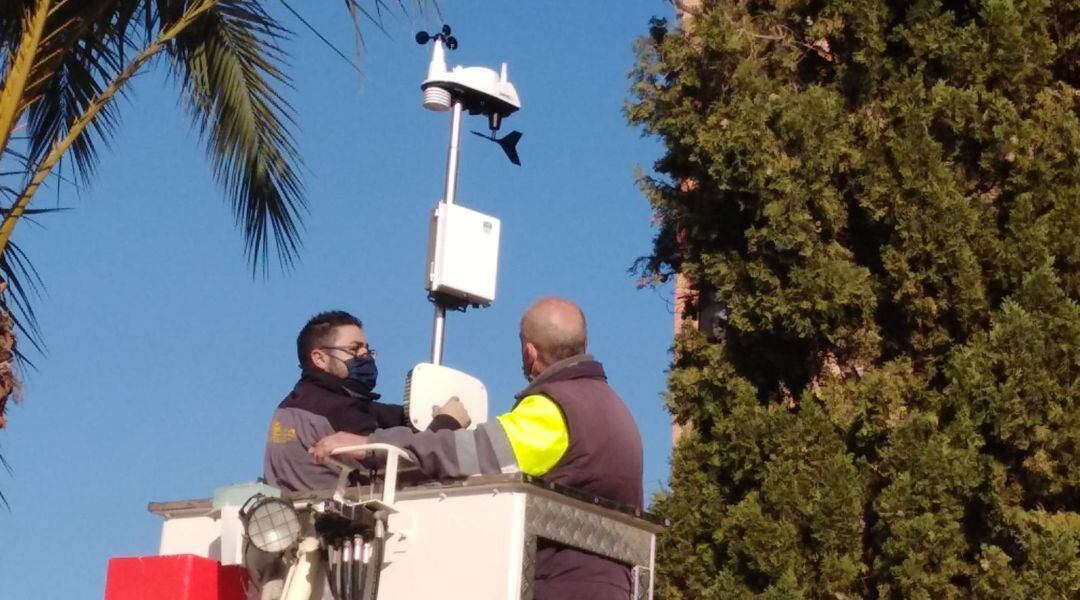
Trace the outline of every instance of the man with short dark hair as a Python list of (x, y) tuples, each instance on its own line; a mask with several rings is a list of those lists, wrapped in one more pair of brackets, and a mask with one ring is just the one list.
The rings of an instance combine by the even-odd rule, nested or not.
[[(370, 442), (389, 443), (409, 450), (416, 456), (420, 469), (429, 477), (446, 478), (482, 474), (524, 472), (638, 509), (643, 508), (642, 443), (634, 418), (607, 381), (602, 365), (587, 353), (587, 335), (584, 315), (576, 304), (560, 298), (543, 298), (532, 305), (521, 319), (520, 337), (523, 372), (530, 383), (519, 395), (513, 410), (471, 431), (416, 432), (400, 427), (375, 431), (369, 438), (340, 432), (319, 441), (309, 452), (319, 461), (339, 447)], [(631, 595), (630, 568), (601, 556), (544, 541), (538, 543), (534, 576), (534, 599), (587, 598), (591, 600), (624, 600)]]
[[(379, 428), (389, 428), (407, 425), (407, 419), (402, 406), (378, 402), (380, 395), (374, 392), (378, 374), (375, 351), (370, 347), (361, 321), (345, 311), (327, 311), (312, 317), (297, 336), (297, 349), (301, 372), (300, 379), (292, 391), (275, 410), (269, 431), (264, 459), (264, 477), (269, 484), (287, 491), (335, 488), (338, 474), (333, 468), (311, 462), (308, 451), (319, 439), (335, 432), (347, 432), (367, 435)], [(468, 416), (460, 402), (451, 401), (441, 408), (429, 429), (457, 429), (468, 424)]]

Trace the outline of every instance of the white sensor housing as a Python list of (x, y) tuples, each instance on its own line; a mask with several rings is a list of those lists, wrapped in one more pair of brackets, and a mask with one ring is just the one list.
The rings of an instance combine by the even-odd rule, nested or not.
[(429, 292), (455, 298), (466, 304), (487, 305), (495, 301), (500, 223), (498, 219), (458, 205), (440, 202), (433, 213), (429, 230), (428, 267), (426, 288)]
[(469, 67), (455, 66), (452, 71), (447, 69), (443, 42), (437, 39), (434, 43), (434, 48), (426, 80), (420, 85), (424, 92), (423, 101), (424, 108), (434, 111), (447, 111), (451, 105), (451, 97), (461, 101), (465, 110), (472, 114), (497, 115), (501, 119), (520, 109), (521, 105), (515, 86), (508, 80), (506, 63), (502, 64), (500, 71), (485, 67)]
[(480, 423), (488, 421), (488, 396), (485, 386), (480, 380), (465, 373), (445, 366), (428, 363), (419, 363), (410, 370), (406, 379), (404, 404), (406, 414), (412, 426), (421, 431), (427, 429), (434, 417), (434, 411), (452, 397), (457, 397), (463, 404), (472, 422), (469, 428), (474, 428)]

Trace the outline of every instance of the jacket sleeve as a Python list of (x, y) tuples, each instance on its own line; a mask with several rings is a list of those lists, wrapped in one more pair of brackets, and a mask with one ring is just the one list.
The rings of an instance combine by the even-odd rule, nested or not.
[(433, 431), (437, 431), (446, 429), (453, 430), (461, 429), (461, 424), (453, 417), (443, 414), (441, 414), (434, 417), (426, 430)]
[(499, 417), (494, 421), (478, 425), (475, 430), (446, 430), (415, 432), (406, 426), (377, 430), (368, 440), (372, 442), (391, 444), (410, 451), (417, 459), (419, 468), (427, 475), (434, 478), (452, 478), (483, 474), (524, 472), (535, 475), (541, 475), (551, 468), (566, 451), (568, 435), (561, 412), (551, 400), (543, 396), (530, 396), (517, 405), (513, 411)]
[[(372, 408), (376, 415), (378, 422), (378, 428), (383, 429), (401, 426), (412, 427), (403, 406), (373, 402)], [(428, 426), (427, 430), (436, 431), (442, 429), (460, 429), (460, 422), (448, 415), (437, 415)]]
[(545, 395), (537, 394), (524, 397), (511, 412), (497, 417), (509, 440), (520, 469), (524, 473), (535, 476), (543, 476), (555, 466), (567, 451), (569, 444), (569, 434), (562, 411), (555, 402)]

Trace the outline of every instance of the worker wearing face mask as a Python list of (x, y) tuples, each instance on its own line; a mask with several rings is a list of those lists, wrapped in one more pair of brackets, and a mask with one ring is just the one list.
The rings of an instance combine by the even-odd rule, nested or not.
[[(487, 474), (523, 472), (637, 509), (643, 508), (642, 441), (632, 413), (609, 385), (602, 365), (587, 353), (587, 334), (585, 316), (577, 305), (562, 298), (543, 298), (532, 304), (520, 321), (520, 343), (523, 372), (530, 384), (518, 394), (514, 409), (471, 431), (416, 432), (403, 427), (380, 429), (368, 436), (339, 432), (317, 442), (310, 451), (315, 460), (323, 460), (338, 448), (372, 442), (392, 444), (412, 452), (422, 473), (438, 479)], [(534, 566), (533, 599), (538, 600), (586, 599), (595, 600), (623, 600), (630, 597), (632, 583), (629, 567), (603, 557), (545, 540), (538, 540)]]
[[(378, 373), (375, 353), (369, 345), (361, 321), (345, 311), (328, 311), (311, 318), (298, 335), (297, 347), (301, 373), (298, 383), (275, 410), (269, 429), (264, 460), (264, 478), (269, 484), (287, 491), (330, 489), (336, 486), (338, 472), (329, 466), (313, 464), (307, 450), (321, 438), (338, 431), (366, 435), (377, 429), (408, 425), (402, 406), (378, 402), (380, 395), (374, 392)], [(453, 400), (439, 408), (429, 430), (456, 429), (468, 425), (468, 416), (460, 402)]]

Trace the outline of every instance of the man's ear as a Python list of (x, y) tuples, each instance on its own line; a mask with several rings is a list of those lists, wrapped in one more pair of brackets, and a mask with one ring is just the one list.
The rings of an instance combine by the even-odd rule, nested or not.
[(524, 348), (526, 360), (526, 364), (529, 366), (530, 370), (535, 370), (539, 356), (539, 351), (537, 347), (530, 342), (526, 342)]
[(328, 361), (326, 354), (320, 350), (316, 349), (312, 349), (309, 356), (311, 363), (320, 370), (327, 371)]

